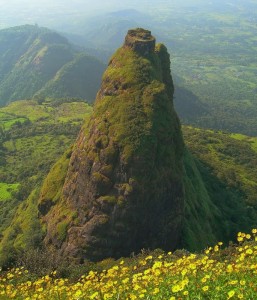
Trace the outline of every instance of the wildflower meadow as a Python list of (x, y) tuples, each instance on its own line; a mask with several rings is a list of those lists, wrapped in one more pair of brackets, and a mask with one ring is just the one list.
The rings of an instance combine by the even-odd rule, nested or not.
[(148, 300), (155, 299), (161, 300), (196, 299), (257, 299), (257, 229), (253, 229), (251, 235), (239, 232), (237, 238), (238, 244), (224, 247), (221, 241), (216, 246), (207, 248), (202, 253), (194, 254), (182, 251), (157, 254), (156, 251), (133, 258), (119, 259), (112, 267), (97, 271), (90, 271), (75, 282), (67, 278), (59, 278), (55, 271), (40, 278), (36, 278), (22, 267), (0, 272), (0, 299), (53, 299), (57, 300), (80, 299), (111, 300), (125, 299), (132, 300), (143, 299)]

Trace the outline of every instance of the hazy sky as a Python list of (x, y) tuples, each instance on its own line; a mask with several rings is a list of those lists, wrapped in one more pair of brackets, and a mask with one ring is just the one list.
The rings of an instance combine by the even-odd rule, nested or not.
[(113, 11), (121, 9), (131, 8), (148, 11), (153, 10), (159, 7), (163, 7), (174, 6), (183, 4), (198, 5), (207, 1), (205, 0), (140, 0), (73, 0), (0, 0), (0, 27), (6, 27), (12, 25), (18, 25), (26, 23), (42, 23), (46, 26), (48, 22), (50, 24), (61, 22), (61, 18), (63, 17), (64, 21), (72, 17), (74, 18), (82, 16), (87, 17), (103, 13), (109, 11)]
[(214, 9), (218, 9), (227, 5), (234, 6), (247, 3), (249, 4), (257, 2), (257, 0), (0, 0), (0, 28), (3, 28), (17, 25), (28, 24), (33, 24), (37, 23), (40, 26), (45, 26), (53, 29), (62, 30), (72, 29), (81, 24), (87, 19), (94, 16), (103, 14), (107, 12), (115, 11), (125, 9), (135, 9), (144, 12), (153, 16), (164, 16), (168, 10), (174, 9), (174, 15), (176, 12), (176, 7), (181, 6), (193, 6), (196, 8), (202, 6), (213, 6)]
[(0, 0), (0, 27), (5, 27), (24, 24), (25, 23), (39, 23), (39, 25), (50, 26), (64, 22), (65, 22), (72, 18), (82, 17), (86, 17), (103, 13), (109, 11), (125, 8), (126, 6), (131, 7), (129, 4), (130, 1), (125, 1), (111, 0), (106, 1), (102, 0)]

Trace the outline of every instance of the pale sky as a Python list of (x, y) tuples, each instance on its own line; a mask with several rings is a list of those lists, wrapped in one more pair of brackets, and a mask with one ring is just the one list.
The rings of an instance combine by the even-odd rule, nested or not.
[(125, 9), (134, 9), (152, 14), (161, 15), (170, 9), (175, 8), (178, 6), (190, 6), (199, 7), (202, 5), (211, 5), (211, 3), (217, 8), (221, 7), (229, 3), (232, 5), (249, 3), (257, 3), (257, 0), (0, 0), (0, 29), (12, 26), (27, 24), (33, 24), (37, 23), (40, 26), (44, 26), (60, 30), (64, 25), (66, 28), (69, 23), (73, 23), (74, 26), (80, 22), (90, 17), (103, 14), (107, 12), (115, 11)]

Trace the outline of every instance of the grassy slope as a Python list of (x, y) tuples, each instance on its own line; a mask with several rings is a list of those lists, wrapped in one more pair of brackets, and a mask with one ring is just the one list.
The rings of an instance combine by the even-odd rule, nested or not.
[[(257, 139), (241, 135), (226, 134), (209, 130), (203, 130), (184, 126), (183, 129), (184, 138), (188, 148), (193, 155), (197, 169), (194, 169), (194, 163), (188, 164), (188, 159), (193, 159), (187, 155), (185, 158), (185, 183), (187, 200), (186, 207), (185, 245), (190, 244), (192, 249), (201, 249), (201, 241), (211, 241), (216, 239), (229, 241), (239, 230), (248, 230), (256, 225), (256, 206), (257, 202), (256, 193), (256, 161), (257, 157), (256, 144)], [(199, 240), (195, 239), (194, 228), (197, 228)]]
[(257, 147), (256, 149), (257, 138), (249, 137), (243, 135), (231, 134), (227, 134), (215, 131), (197, 129), (190, 127), (184, 127), (184, 137), (190, 151), (206, 166), (210, 169), (211, 173), (217, 177), (221, 181), (225, 183), (228, 187), (237, 189), (245, 198), (247, 204), (256, 207), (257, 203), (257, 184), (256, 180), (257, 174), (256, 166), (257, 162)]
[(4, 46), (0, 50), (0, 69), (2, 76), (0, 87), (0, 93), (1, 105), (11, 100), (31, 98), (35, 92), (45, 85), (47, 81), (51, 79), (62, 66), (73, 59), (74, 51), (66, 39), (57, 34), (47, 29), (34, 26), (25, 25), (25, 26), (16, 27), (0, 31), (0, 39)]
[(1, 182), (0, 185), (0, 201), (4, 201), (9, 200), (12, 198), (13, 193), (17, 192), (18, 188), (19, 188), (19, 184), (9, 184)]
[[(32, 299), (36, 298), (61, 300), (68, 299), (107, 299), (114, 300), (118, 299), (145, 300), (150, 299), (154, 300), (167, 299), (171, 300), (182, 299), (194, 300), (199, 299), (257, 299), (256, 270), (257, 240), (256, 234), (257, 229), (253, 229), (252, 234), (238, 233), (238, 244), (223, 248), (222, 241), (198, 254), (190, 253), (186, 251), (180, 251), (164, 253), (160, 250), (150, 252), (146, 251), (132, 258), (122, 258), (116, 261), (109, 259), (93, 264), (88, 262), (79, 266), (61, 265), (57, 262), (47, 270), (43, 271), (36, 268), (36, 262), (42, 263), (37, 252), (29, 254), (24, 266), (29, 268), (30, 272), (21, 268), (17, 268), (4, 272), (0, 272), (0, 292), (3, 299)], [(48, 256), (48, 261), (52, 258)]]
[(93, 109), (85, 103), (74, 101), (64, 103), (61, 101), (48, 101), (40, 105), (35, 101), (26, 101), (26, 100), (14, 102), (8, 106), (0, 109), (0, 118), (1, 122), (0, 133), (0, 146), (1, 151), (0, 174), (1, 201), (4, 201), (0, 211), (0, 218), (1, 220), (0, 233), (10, 222), (18, 202), (25, 200), (32, 190), (39, 185), (48, 172), (51, 166), (64, 152), (74, 141), (83, 119), (87, 119)]
[(64, 65), (46, 85), (40, 90), (36, 93), (36, 97), (43, 97), (51, 95), (51, 97), (77, 97), (81, 98), (86, 99), (90, 102), (93, 102), (100, 84), (102, 75), (105, 68), (104, 64), (96, 59), (88, 55), (83, 53), (84, 54), (79, 54), (70, 62)]

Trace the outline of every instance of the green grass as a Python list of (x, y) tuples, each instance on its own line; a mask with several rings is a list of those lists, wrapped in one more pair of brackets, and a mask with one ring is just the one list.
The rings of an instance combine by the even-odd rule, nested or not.
[(55, 114), (58, 122), (82, 123), (81, 122), (82, 119), (88, 119), (92, 112), (93, 111), (86, 106), (82, 105), (81, 106), (81, 102), (74, 102), (72, 103), (64, 103), (59, 106)]
[(19, 184), (9, 184), (1, 182), (0, 183), (0, 201), (4, 201), (12, 199), (13, 196), (15, 192), (17, 192), (19, 188)]
[(40, 105), (34, 100), (24, 100), (20, 101), (17, 101), (10, 104), (7, 107), (1, 108), (1, 112), (4, 113), (11, 114), (17, 117), (22, 117), (26, 116), (29, 120), (33, 122), (44, 119), (44, 118), (48, 118), (50, 117), (50, 113), (53, 109), (46, 106)]
[(253, 137), (249, 137), (241, 134), (230, 134), (231, 137), (235, 139), (247, 142), (256, 153), (257, 151), (257, 138)]
[(23, 123), (27, 120), (29, 119), (22, 117), (20, 117), (16, 116), (10, 113), (0, 112), (0, 125), (3, 129), (4, 130), (9, 130), (13, 125)]
[(231, 134), (214, 131), (197, 130), (191, 127), (184, 127), (183, 131), (186, 143), (192, 153), (201, 161), (208, 166), (217, 177), (231, 187), (235, 188), (242, 193), (247, 203), (253, 206), (257, 205), (257, 199), (256, 195), (257, 191), (257, 185), (256, 181), (257, 175), (256, 165), (257, 159), (257, 149), (256, 147), (257, 143), (256, 139), (239, 134)]
[[(25, 100), (14, 102), (6, 107), (0, 109), (0, 121), (5, 120), (5, 122), (1, 122), (0, 149), (1, 153), (0, 160), (0, 201), (9, 200), (8, 203), (0, 208), (0, 219), (1, 219), (0, 234), (9, 225), (20, 201), (26, 200), (29, 195), (37, 186), (41, 185), (42, 181), (58, 158), (73, 144), (83, 121), (87, 120), (93, 108), (84, 102), (75, 102), (75, 99), (48, 99), (40, 105), (34, 100)], [(21, 119), (26, 121), (17, 124)]]

